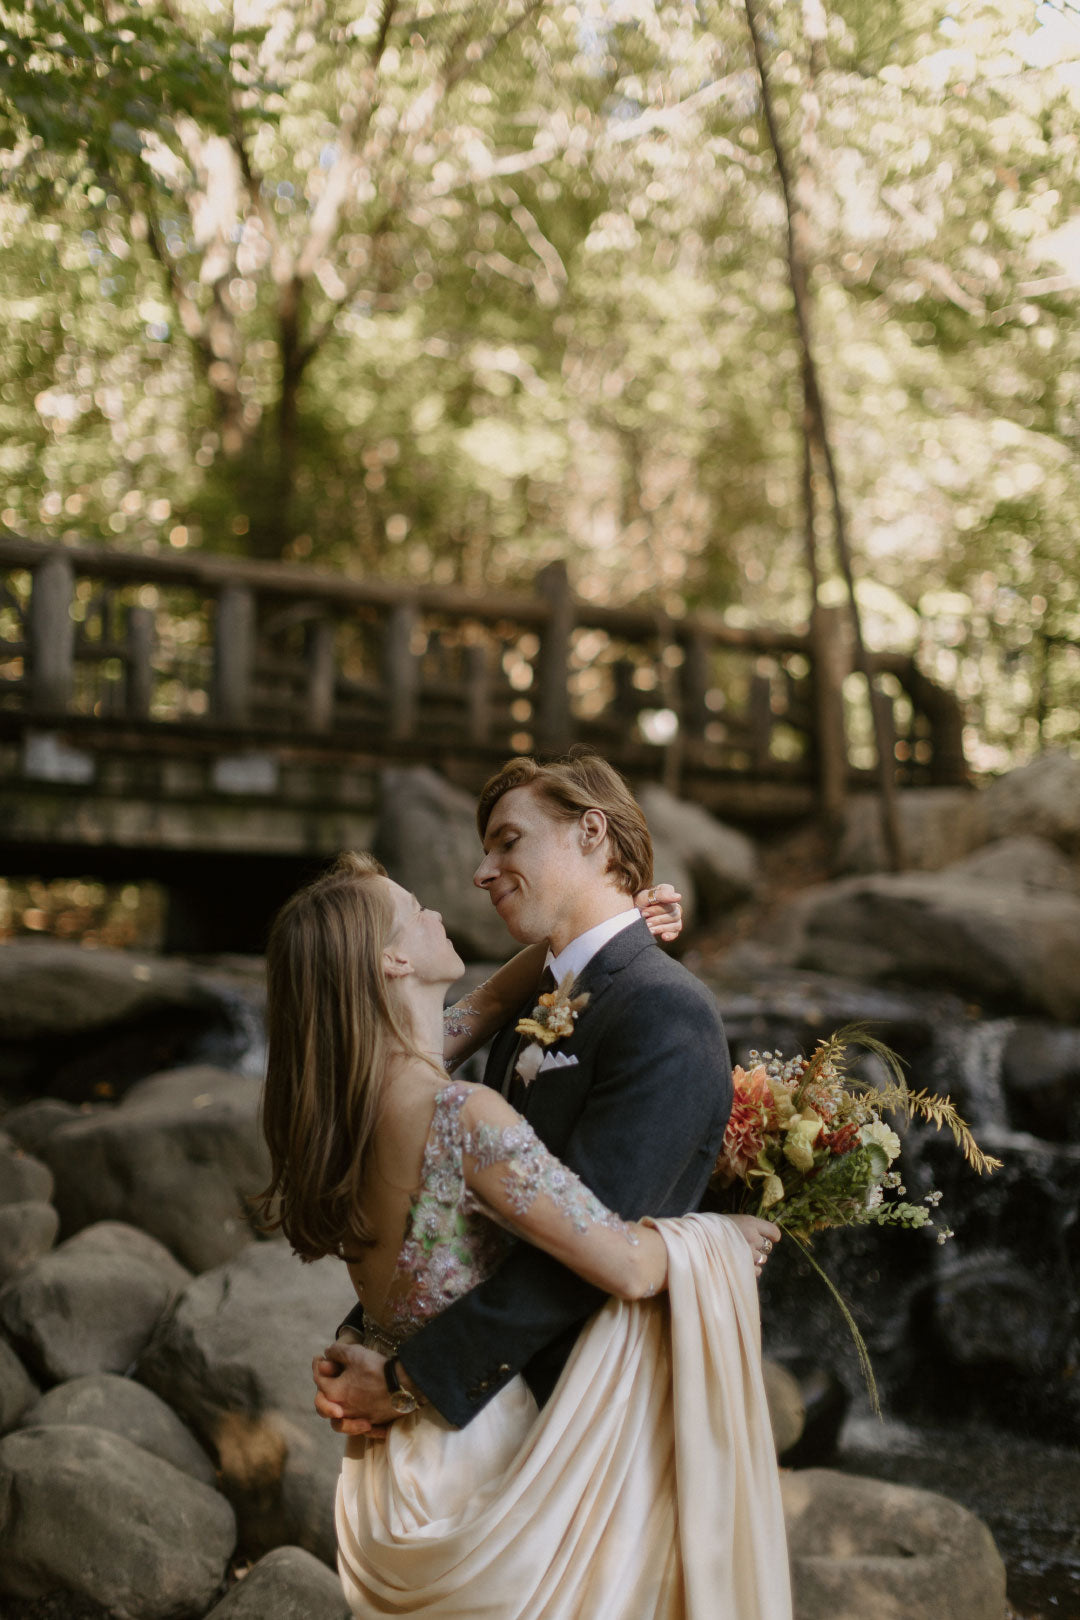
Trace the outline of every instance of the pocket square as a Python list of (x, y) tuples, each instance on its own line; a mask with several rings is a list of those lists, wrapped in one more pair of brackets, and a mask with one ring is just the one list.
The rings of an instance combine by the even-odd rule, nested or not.
[(553, 1052), (545, 1055), (538, 1069), (538, 1075), (556, 1068), (563, 1068), (576, 1066), (579, 1060), (575, 1055), (558, 1052)]

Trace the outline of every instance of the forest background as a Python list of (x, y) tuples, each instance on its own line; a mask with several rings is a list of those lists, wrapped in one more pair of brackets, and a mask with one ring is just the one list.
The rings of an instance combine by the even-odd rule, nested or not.
[(804, 351), (792, 305), (793, 253), (804, 272), (805, 308), (869, 644), (907, 650), (967, 704), (969, 757), (978, 770), (998, 770), (1080, 734), (1080, 329), (1080, 12), (1024, 0), (578, 0), (35, 0), (0, 6), (0, 522), (13, 533), (148, 551), (195, 547), (372, 575), (488, 587), (528, 584), (543, 564), (562, 557), (583, 598), (721, 611), (734, 623), (805, 624), (812, 601), (844, 597), (827, 467), (804, 448)]

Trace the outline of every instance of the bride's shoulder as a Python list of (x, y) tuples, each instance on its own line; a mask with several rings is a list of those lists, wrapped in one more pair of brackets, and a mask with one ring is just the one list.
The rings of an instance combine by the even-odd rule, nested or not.
[(458, 1081), (450, 1088), (457, 1094), (454, 1099), (460, 1109), (463, 1122), (468, 1128), (483, 1122), (502, 1126), (520, 1121), (521, 1117), (499, 1093), (487, 1085)]

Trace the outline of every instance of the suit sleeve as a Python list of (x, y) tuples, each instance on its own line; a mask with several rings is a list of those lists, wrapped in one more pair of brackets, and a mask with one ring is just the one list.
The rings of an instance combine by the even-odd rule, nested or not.
[[(722, 1026), (709, 997), (693, 981), (638, 998), (617, 997), (605, 1008), (589, 1094), (561, 1158), (607, 1206), (629, 1221), (650, 1214), (685, 1213), (672, 1202), (697, 1160), (702, 1187), (730, 1107), (730, 1069)], [(401, 1349), (401, 1361), (412, 1379), (447, 1421), (461, 1427), (540, 1350), (599, 1309), (606, 1295), (539, 1250), (521, 1242), (497, 1272), (410, 1338)]]

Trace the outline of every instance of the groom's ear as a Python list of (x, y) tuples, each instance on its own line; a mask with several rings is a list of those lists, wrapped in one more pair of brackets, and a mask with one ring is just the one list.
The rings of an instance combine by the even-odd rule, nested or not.
[(597, 808), (591, 808), (583, 812), (579, 820), (579, 836), (581, 849), (586, 856), (601, 847), (606, 840), (608, 830), (606, 814)]

